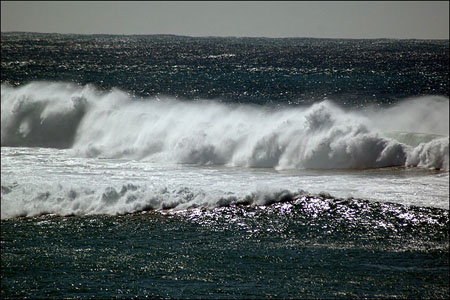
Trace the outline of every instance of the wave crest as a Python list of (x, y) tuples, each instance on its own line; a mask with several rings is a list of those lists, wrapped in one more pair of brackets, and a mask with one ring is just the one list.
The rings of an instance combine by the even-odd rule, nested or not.
[(83, 96), (83, 92), (72, 85), (57, 83), (32, 83), (20, 88), (15, 88), (2, 84), (1, 91), (1, 146), (8, 146), (43, 147), (68, 148), (72, 146), (78, 126), (88, 109), (88, 100)]
[[(223, 193), (213, 193), (200, 189), (195, 189), (181, 186), (173, 188), (165, 187), (156, 187), (135, 185), (130, 183), (124, 184), (119, 188), (112, 186), (96, 189), (65, 184), (36, 186), (28, 184), (23, 185), (15, 184), (2, 186), (2, 198), (8, 200), (1, 202), (1, 219), (20, 217), (32, 217), (49, 214), (61, 216), (80, 215), (96, 215), (100, 214), (119, 215), (144, 211), (173, 209), (182, 210), (196, 208), (213, 208), (234, 205), (268, 205), (273, 203), (290, 201), (304, 192), (300, 191), (293, 193), (286, 190), (260, 190), (243, 196), (239, 196), (231, 192)], [(16, 201), (8, 201), (14, 198)]]
[[(70, 84), (36, 82), (16, 88), (2, 85), (1, 146), (30, 146), (72, 148), (76, 155), (94, 157), (139, 159), (194, 164), (223, 164), (232, 166), (282, 168), (375, 168), (393, 166), (408, 166), (443, 169), (448, 170), (448, 137), (442, 136), (442, 125), (434, 132), (429, 132), (438, 126), (436, 120), (448, 120), (448, 99), (440, 97), (425, 97), (401, 103), (398, 107), (368, 111), (345, 111), (330, 101), (322, 101), (308, 107), (288, 107), (279, 109), (246, 105), (224, 104), (213, 101), (184, 102), (173, 99), (136, 99), (119, 90), (101, 93), (91, 86), (78, 86)], [(403, 129), (407, 125), (411, 131), (428, 129), (427, 135), (432, 137), (427, 142), (414, 145), (406, 144), (386, 132), (386, 128), (392, 131)], [(420, 120), (417, 129), (409, 115)], [(431, 111), (425, 107), (433, 107)]]

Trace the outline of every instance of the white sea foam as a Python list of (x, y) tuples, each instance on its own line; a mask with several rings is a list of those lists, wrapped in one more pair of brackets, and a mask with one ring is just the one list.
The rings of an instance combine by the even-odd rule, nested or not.
[[(424, 97), (408, 100), (387, 109), (368, 109), (357, 111), (346, 111), (330, 101), (322, 101), (308, 107), (289, 107), (277, 109), (257, 106), (224, 104), (213, 101), (194, 101), (185, 102), (172, 99), (136, 99), (121, 91), (100, 92), (91, 86), (79, 86), (63, 83), (34, 82), (30, 84), (15, 88), (5, 85), (1, 87), (2, 104), (1, 113), (1, 146), (31, 146), (71, 148), (75, 155), (87, 157), (118, 158), (207, 165), (212, 164), (245, 167), (266, 167), (280, 169), (291, 169), (376, 168), (392, 166), (401, 166), (448, 169), (448, 135), (449, 105), (448, 97)], [(407, 145), (385, 133), (398, 131), (419, 132), (442, 137), (417, 145)]]
[(17, 185), (2, 186), (2, 192), (1, 219), (17, 217), (31, 217), (49, 214), (62, 216), (77, 215), (96, 215), (100, 214), (117, 215), (152, 210), (170, 209), (175, 208), (179, 210), (198, 208), (212, 208), (242, 203), (262, 205), (291, 200), (300, 193), (292, 193), (286, 190), (258, 191), (243, 195), (238, 195), (231, 192), (223, 193), (212, 192), (201, 189), (182, 187), (173, 188), (163, 187), (149, 187), (130, 184), (123, 184), (117, 188), (112, 186), (93, 189), (86, 187), (80, 187), (65, 183), (60, 184), (42, 184), (38, 186), (34, 184), (21, 186)]
[(341, 198), (351, 197), (382, 202), (393, 202), (409, 205), (448, 208), (448, 172), (439, 172), (418, 168), (392, 168), (361, 170), (293, 170), (277, 171), (271, 168), (240, 168), (213, 166), (195, 166), (191, 165), (117, 159), (104, 159), (76, 157), (72, 156), (69, 149), (2, 147), (1, 174), (1, 219), (23, 216), (33, 217), (45, 214), (68, 215), (89, 215), (104, 214), (113, 215), (171, 208), (178, 210), (193, 208), (213, 208), (221, 206), (243, 203), (255, 205), (265, 205), (275, 202), (292, 200), (295, 196), (305, 194), (304, 190), (312, 195), (327, 194)]
[[(36, 216), (44, 214), (68, 215), (117, 214), (131, 213), (151, 209), (157, 210), (166, 208), (183, 209), (196, 207), (210, 208), (242, 202), (259, 205), (290, 199), (302, 189), (314, 195), (324, 192), (340, 198), (352, 197), (383, 202), (395, 202), (409, 205), (430, 206), (448, 208), (448, 172), (438, 172), (421, 168), (387, 168), (363, 170), (276, 170), (272, 168), (257, 168), (213, 166), (199, 166), (159, 161), (155, 162), (139, 160), (86, 158), (74, 156), (71, 149), (16, 147), (1, 147), (1, 213), (2, 219), (20, 216)], [(426, 153), (426, 148), (416, 154)]]

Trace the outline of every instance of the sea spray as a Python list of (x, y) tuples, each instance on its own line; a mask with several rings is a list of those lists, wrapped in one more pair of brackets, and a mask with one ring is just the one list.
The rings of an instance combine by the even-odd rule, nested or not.
[(422, 134), (448, 136), (449, 134), (449, 98), (437, 96), (429, 96), (427, 97), (421, 97), (399, 100), (397, 104), (392, 106), (375, 108), (370, 107), (360, 110), (360, 113), (368, 115), (372, 126), (385, 132), (390, 132), (394, 131), (399, 132), (422, 133)]
[[(1, 146), (30, 146), (72, 148), (74, 154), (89, 157), (120, 158), (204, 165), (213, 164), (244, 167), (263, 167), (281, 169), (315, 169), (354, 168), (358, 169), (403, 166), (432, 168), (448, 170), (448, 128), (442, 125), (442, 120), (448, 120), (448, 99), (440, 97), (425, 97), (404, 101), (398, 105), (386, 109), (344, 110), (328, 99), (306, 107), (297, 106), (277, 108), (219, 103), (215, 101), (181, 101), (170, 98), (160, 99), (156, 98), (140, 99), (130, 97), (127, 93), (114, 89), (109, 92), (100, 92), (92, 86), (78, 86), (66, 83), (35, 82), (15, 88), (2, 84), (2, 119)], [(421, 132), (442, 137), (414, 146), (405, 144), (387, 136), (390, 130), (408, 130), (413, 133)]]
[(1, 85), (1, 146), (44, 147), (67, 148), (72, 146), (79, 124), (85, 113), (88, 108), (88, 98), (92, 102), (92, 97), (85, 98), (83, 94), (92, 89), (88, 86), (81, 88), (72, 84), (60, 83), (35, 82), (16, 88), (4, 84)]

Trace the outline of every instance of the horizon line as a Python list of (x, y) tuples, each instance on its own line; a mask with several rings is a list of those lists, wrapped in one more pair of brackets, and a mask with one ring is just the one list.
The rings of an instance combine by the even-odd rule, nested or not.
[(116, 36), (171, 36), (176, 37), (199, 38), (251, 38), (274, 39), (316, 39), (355, 40), (437, 40), (442, 41), (449, 40), (449, 38), (403, 38), (381, 37), (373, 38), (375, 37), (367, 37), (365, 38), (361, 37), (357, 38), (341, 37), (319, 37), (297, 36), (279, 37), (257, 36), (236, 36), (228, 35), (226, 36), (214, 35), (196, 36), (179, 34), (163, 33), (152, 33), (148, 34), (142, 33), (135, 34), (125, 33), (72, 33), (46, 32), (21, 31), (1, 31), (1, 34), (34, 34), (73, 35), (82, 35), (86, 36), (91, 35)]

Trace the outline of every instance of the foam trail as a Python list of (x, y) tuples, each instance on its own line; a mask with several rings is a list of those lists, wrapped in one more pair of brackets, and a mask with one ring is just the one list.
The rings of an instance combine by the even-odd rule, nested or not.
[[(44, 83), (36, 82), (17, 88), (2, 85), (2, 146), (26, 146), (71, 147), (76, 155), (93, 157), (121, 158), (194, 164), (221, 164), (246, 167), (266, 167), (283, 169), (298, 168), (375, 168), (404, 165), (414, 167), (436, 168), (448, 170), (448, 98), (438, 97), (424, 97), (407, 101), (391, 108), (359, 111), (345, 111), (330, 101), (323, 101), (308, 107), (291, 107), (279, 109), (242, 105), (227, 105), (212, 101), (184, 102), (172, 99), (134, 99), (118, 89), (102, 94), (90, 86), (83, 87), (61, 83)], [(417, 145), (408, 145), (388, 136), (387, 132), (408, 129), (412, 132), (424, 132), (442, 137)]]
[(257, 205), (263, 205), (293, 200), (297, 196), (303, 193), (303, 190), (293, 193), (286, 190), (260, 191), (239, 195), (230, 192), (226, 193), (219, 193), (181, 186), (170, 188), (166, 187), (142, 186), (128, 183), (118, 187), (108, 186), (103, 188), (81, 187), (66, 183), (52, 184), (42, 184), (37, 185), (23, 184), (2, 185), (1, 219), (5, 219), (17, 217), (32, 217), (49, 214), (53, 214), (61, 216), (80, 215), (96, 215), (100, 214), (117, 215), (153, 210), (172, 209), (182, 210), (196, 208), (212, 208), (236, 204)]

